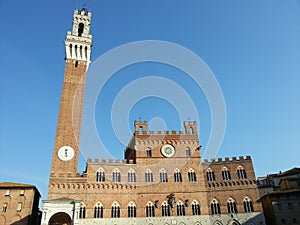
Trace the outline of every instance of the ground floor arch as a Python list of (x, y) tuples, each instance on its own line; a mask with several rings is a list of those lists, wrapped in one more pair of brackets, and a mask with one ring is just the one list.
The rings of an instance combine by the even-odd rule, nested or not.
[(72, 220), (70, 216), (66, 213), (62, 212), (61, 212), (54, 214), (50, 219), (48, 225), (70, 225), (72, 224)]

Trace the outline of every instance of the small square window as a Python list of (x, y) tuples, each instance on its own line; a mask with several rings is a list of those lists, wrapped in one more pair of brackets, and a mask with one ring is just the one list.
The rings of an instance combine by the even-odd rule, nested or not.
[(25, 192), (25, 190), (21, 190), (20, 192), (20, 196), (24, 196)]
[(22, 209), (22, 203), (19, 202), (17, 208), (17, 210), (19, 213)]
[(5, 196), (9, 196), (10, 194), (10, 190), (6, 190)]

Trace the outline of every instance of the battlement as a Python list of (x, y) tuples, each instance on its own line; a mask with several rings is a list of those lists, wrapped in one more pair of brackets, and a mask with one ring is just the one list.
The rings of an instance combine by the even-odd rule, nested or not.
[(212, 164), (225, 163), (229, 162), (227, 163), (241, 162), (245, 162), (249, 161), (250, 162), (252, 161), (250, 156), (245, 156), (247, 157), (241, 156), (237, 157), (239, 158), (235, 157), (231, 157), (233, 158), (231, 159), (228, 157), (223, 158), (225, 159), (220, 158), (208, 160), (209, 159), (204, 159), (204, 164)]
[(74, 15), (78, 15), (91, 17), (91, 12), (90, 12), (85, 8), (80, 9), (82, 10), (74, 10)]
[(183, 134), (192, 135), (196, 135), (198, 134), (197, 129), (197, 122), (195, 121), (184, 121), (185, 132), (182, 130), (177, 131), (175, 130), (170, 130), (172, 131), (167, 130), (161, 131), (163, 130), (156, 130), (158, 131), (150, 130), (149, 134), (148, 132), (148, 121), (144, 120), (146, 121), (138, 120), (140, 121), (134, 121), (135, 130), (135, 134), (139, 135), (144, 134), (151, 135), (155, 134), (160, 135), (185, 135)]

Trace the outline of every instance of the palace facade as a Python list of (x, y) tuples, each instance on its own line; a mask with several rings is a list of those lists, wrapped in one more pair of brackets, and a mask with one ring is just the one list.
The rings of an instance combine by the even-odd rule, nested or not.
[(205, 225), (212, 224), (216, 225), (229, 224), (235, 225), (242, 224), (265, 224), (261, 205), (258, 201), (259, 195), (253, 165), (250, 156), (210, 160), (202, 160), (200, 156), (201, 147), (197, 129), (197, 123), (193, 121), (184, 121), (184, 131), (149, 131), (147, 121), (134, 121), (135, 131), (125, 150), (124, 160), (106, 159), (88, 159), (86, 169), (83, 173), (78, 173), (78, 167), (79, 144), (86, 74), (90, 61), (92, 42), (92, 35), (90, 34), (91, 14), (85, 9), (74, 11), (72, 31), (68, 32), (65, 42), (66, 54), (66, 63), (63, 87), (57, 126), (48, 191), (48, 199), (43, 201), (42, 225), (63, 224), (152, 224)]

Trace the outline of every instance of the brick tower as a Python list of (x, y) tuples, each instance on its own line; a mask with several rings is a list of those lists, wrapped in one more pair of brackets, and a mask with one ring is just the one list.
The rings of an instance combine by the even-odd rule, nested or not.
[(50, 180), (55, 177), (74, 177), (77, 172), (79, 147), (79, 143), (82, 115), (82, 111), (86, 74), (87, 69), (90, 63), (90, 59), (92, 42), (92, 35), (89, 34), (90, 31), (91, 15), (92, 14), (85, 9), (74, 11), (72, 31), (68, 31), (65, 41), (66, 64), (64, 74), (64, 79), (61, 98), (60, 107), (57, 125), (51, 171)]

